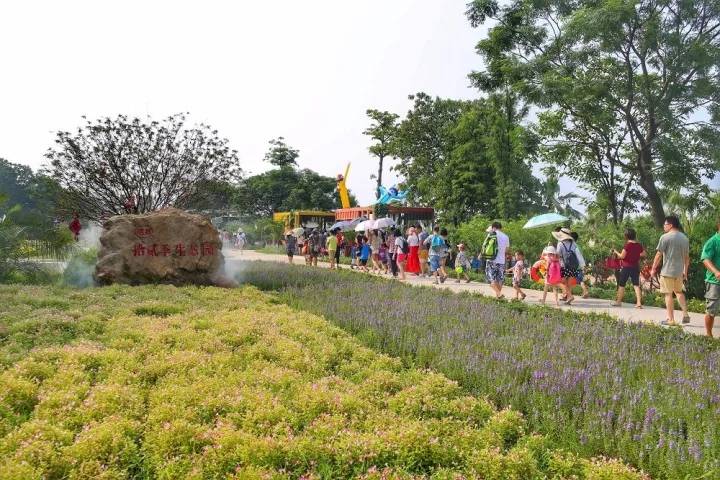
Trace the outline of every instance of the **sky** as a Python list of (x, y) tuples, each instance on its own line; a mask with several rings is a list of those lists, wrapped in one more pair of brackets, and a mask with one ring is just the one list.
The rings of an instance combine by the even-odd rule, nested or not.
[[(209, 123), (237, 150), (245, 174), (256, 174), (271, 168), (262, 160), (270, 139), (282, 136), (290, 146), (300, 151), (299, 165), (333, 177), (351, 163), (348, 186), (362, 204), (372, 202), (377, 161), (367, 151), (371, 139), (361, 133), (371, 124), (365, 110), (374, 108), (404, 115), (412, 105), (406, 96), (421, 91), (437, 96), (460, 99), (479, 98), (479, 92), (469, 86), (468, 73), (482, 68), (481, 58), (473, 50), (485, 29), (472, 29), (464, 15), (467, 0), (268, 1), (128, 1), (65, 1), (0, 2), (0, 91), (0, 157), (38, 169), (45, 161), (44, 156), (59, 130), (72, 130), (82, 124), (82, 114), (91, 119), (122, 114), (160, 119), (174, 113), (189, 112), (189, 123)], [(386, 167), (384, 183), (389, 187), (398, 180)]]

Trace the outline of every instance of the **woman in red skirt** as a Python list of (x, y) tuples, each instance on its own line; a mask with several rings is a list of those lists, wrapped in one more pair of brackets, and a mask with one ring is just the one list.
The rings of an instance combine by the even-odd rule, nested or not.
[(420, 266), (419, 253), (419, 239), (417, 235), (415, 227), (410, 227), (408, 233), (407, 242), (408, 242), (410, 251), (409, 251), (407, 263), (405, 270), (406, 272), (414, 274), (418, 276), (421, 270)]

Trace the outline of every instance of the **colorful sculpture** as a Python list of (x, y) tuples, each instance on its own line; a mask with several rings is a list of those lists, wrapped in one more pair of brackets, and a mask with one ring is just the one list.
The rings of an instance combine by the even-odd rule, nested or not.
[(391, 187), (390, 189), (386, 189), (384, 186), (380, 186), (378, 190), (380, 195), (374, 204), (387, 205), (393, 203), (404, 203), (406, 200), (407, 192), (398, 190), (396, 186)]

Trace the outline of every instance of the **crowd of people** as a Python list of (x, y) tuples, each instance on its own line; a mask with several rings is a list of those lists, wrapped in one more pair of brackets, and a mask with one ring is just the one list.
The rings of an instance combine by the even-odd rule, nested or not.
[[(544, 283), (541, 303), (545, 303), (548, 293), (552, 293), (555, 305), (571, 305), (576, 301), (572, 287), (576, 284), (582, 286), (582, 297), (587, 299), (586, 261), (578, 244), (578, 234), (565, 227), (558, 227), (552, 233), (552, 237), (535, 262), (530, 264), (522, 250), (511, 251), (510, 237), (504, 233), (500, 222), (495, 222), (488, 228), (486, 237), (478, 253), (471, 254), (464, 243), (450, 245), (447, 229), (436, 226), (430, 231), (418, 223), (403, 230), (396, 228), (350, 233), (337, 229), (327, 233), (314, 228), (297, 237), (289, 232), (285, 237), (285, 248), (290, 264), (296, 255), (302, 255), (308, 265), (317, 265), (318, 258), (327, 256), (331, 269), (339, 269), (342, 253), (351, 260), (350, 269), (381, 275), (388, 275), (403, 281), (410, 275), (429, 277), (436, 284), (444, 283), (454, 271), (456, 282), (472, 282), (468, 272), (483, 270), (486, 279), (498, 299), (506, 298), (502, 291), (506, 275), (512, 275), (512, 285), (516, 299), (524, 301), (527, 296), (520, 285), (529, 272), (533, 280)], [(690, 322), (684, 290), (690, 263), (688, 238), (682, 230), (679, 220), (675, 215), (665, 218), (664, 231), (657, 246), (650, 275), (659, 279), (659, 288), (665, 299), (667, 318), (661, 324), (671, 326), (679, 324), (675, 321), (674, 303), (675, 297), (681, 308), (683, 325)], [(615, 275), (617, 286), (617, 297), (613, 305), (621, 307), (628, 281), (633, 285), (636, 298), (636, 308), (643, 309), (640, 279), (641, 262), (648, 255), (645, 247), (638, 241), (636, 232), (629, 227), (624, 233), (625, 240), (622, 248), (612, 250), (620, 263)], [(706, 333), (711, 337), (715, 317), (720, 309), (720, 220), (718, 220), (718, 232), (705, 243), (700, 260), (706, 266)]]

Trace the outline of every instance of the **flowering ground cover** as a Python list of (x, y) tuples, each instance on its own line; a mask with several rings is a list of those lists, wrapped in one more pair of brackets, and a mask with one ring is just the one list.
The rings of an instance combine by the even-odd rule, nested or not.
[(648, 325), (622, 323), (611, 318), (530, 306), (516, 302), (502, 302), (472, 294), (456, 294), (446, 290), (412, 286), (368, 276), (266, 262), (246, 262), (238, 278), (264, 289), (279, 291), (277, 298), (295, 307), (321, 315), (362, 339), (366, 344), (407, 360), (409, 364), (431, 367), (458, 381), (469, 393), (486, 396), (499, 407), (510, 406), (523, 412), (531, 428), (544, 434), (558, 444), (584, 456), (603, 454), (624, 459), (650, 473), (656, 479), (720, 478), (720, 345), (717, 341)]
[(140, 478), (333, 479), (338, 478), (391, 479), (430, 478), (639, 480), (647, 477), (614, 460), (585, 460), (553, 447), (548, 438), (529, 433), (524, 416), (511, 409), (497, 410), (486, 400), (468, 395), (455, 383), (434, 372), (404, 366), (400, 360), (371, 351), (343, 331), (315, 315), (290, 308), (254, 288), (223, 290), (214, 288), (124, 287), (78, 290), (0, 285), (0, 479), (107, 479)]

